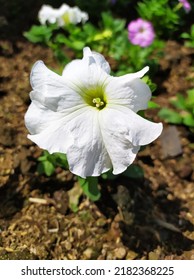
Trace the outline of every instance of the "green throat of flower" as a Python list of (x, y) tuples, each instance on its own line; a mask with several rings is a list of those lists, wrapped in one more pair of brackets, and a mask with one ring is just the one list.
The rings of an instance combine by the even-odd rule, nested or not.
[(85, 102), (89, 105), (96, 108), (96, 109), (101, 110), (106, 106), (107, 102), (105, 92), (103, 87), (101, 86), (97, 86), (92, 88), (82, 90), (82, 94), (81, 95)]
[(70, 24), (70, 17), (68, 13), (67, 12), (63, 14), (62, 18), (65, 24), (66, 25)]

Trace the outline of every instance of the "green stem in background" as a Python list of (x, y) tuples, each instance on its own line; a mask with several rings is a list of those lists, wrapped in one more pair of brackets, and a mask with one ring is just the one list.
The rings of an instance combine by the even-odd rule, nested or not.
[(183, 4), (179, 2), (173, 9), (174, 12), (176, 12), (182, 8), (183, 6)]
[(99, 200), (100, 196), (101, 196), (100, 191), (98, 187), (98, 177), (92, 177), (82, 178), (78, 176), (77, 175), (78, 181), (84, 193), (90, 200), (95, 201)]

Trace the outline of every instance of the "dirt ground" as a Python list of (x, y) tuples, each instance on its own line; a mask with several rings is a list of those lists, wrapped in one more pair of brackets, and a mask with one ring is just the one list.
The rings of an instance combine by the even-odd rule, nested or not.
[[(57, 167), (56, 173), (50, 177), (39, 175), (36, 170), (37, 166), (37, 158), (41, 155), (42, 151), (26, 138), (27, 132), (24, 123), (24, 115), (30, 102), (29, 97), (30, 88), (29, 81), (30, 69), (35, 61), (41, 59), (50, 67), (56, 67), (56, 61), (49, 50), (40, 46), (36, 46), (24, 41), (17, 41), (13, 43), (6, 41), (0, 41), (0, 187), (0, 259), (137, 259), (194, 259), (194, 144), (194, 135), (187, 127), (164, 124), (164, 132), (160, 138), (140, 152), (135, 163), (144, 168), (144, 178), (138, 179), (130, 179), (122, 176), (113, 181), (100, 180), (100, 186), (103, 197), (96, 203), (90, 201), (85, 197), (81, 195), (78, 212), (74, 213), (68, 206), (69, 195), (72, 189), (77, 189), (76, 177), (69, 172)], [(185, 95), (187, 89), (194, 87), (194, 74), (192, 64), (193, 52), (173, 42), (168, 41), (165, 54), (160, 63), (160, 67), (155, 80), (158, 86), (155, 101), (162, 106), (169, 106), (169, 98), (175, 96), (178, 91)], [(146, 116), (156, 122), (160, 121), (157, 115), (158, 109), (147, 110)]]

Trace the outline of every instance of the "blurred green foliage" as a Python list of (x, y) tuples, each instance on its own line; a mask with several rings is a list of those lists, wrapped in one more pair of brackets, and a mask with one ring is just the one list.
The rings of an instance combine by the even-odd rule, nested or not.
[(194, 24), (192, 24), (190, 30), (190, 32), (189, 33), (185, 32), (181, 34), (181, 38), (185, 39), (185, 46), (192, 48), (194, 48)]
[(159, 116), (169, 123), (178, 124), (182, 124), (189, 127), (193, 132), (194, 130), (194, 89), (191, 89), (187, 91), (187, 95), (185, 98), (182, 94), (177, 94), (176, 98), (171, 100), (170, 102), (173, 106), (176, 109), (172, 109), (164, 108), (159, 111)]
[(139, 1), (137, 5), (137, 10), (140, 17), (147, 20), (151, 21), (154, 27), (156, 32), (158, 35), (169, 36), (173, 31), (177, 30), (178, 26), (180, 23), (180, 16), (177, 10), (176, 11), (176, 6), (170, 6), (170, 1), (168, 0), (142, 0), (144, 1)]

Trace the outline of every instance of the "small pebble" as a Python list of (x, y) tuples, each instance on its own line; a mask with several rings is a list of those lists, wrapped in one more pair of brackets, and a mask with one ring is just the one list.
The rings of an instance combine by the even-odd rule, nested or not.
[(123, 247), (119, 247), (121, 248), (117, 248), (114, 250), (115, 256), (117, 259), (123, 259), (126, 255), (126, 249)]

